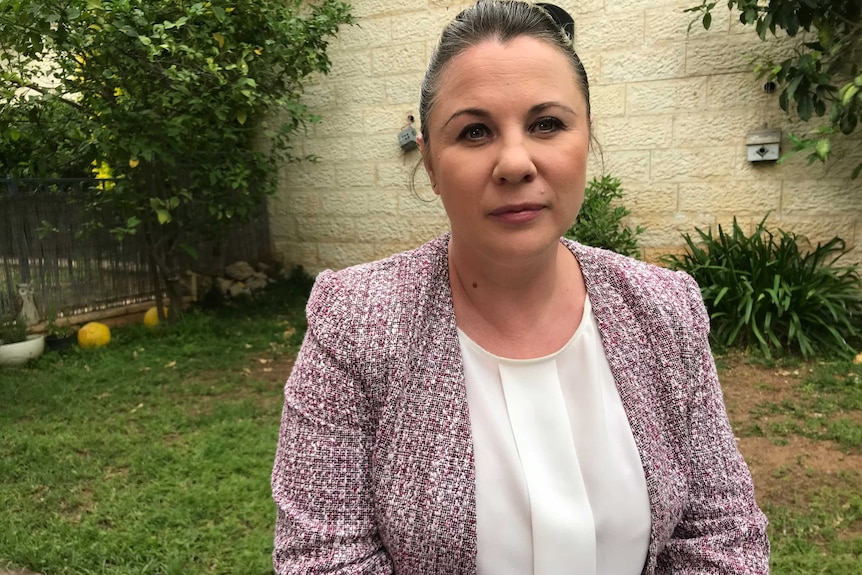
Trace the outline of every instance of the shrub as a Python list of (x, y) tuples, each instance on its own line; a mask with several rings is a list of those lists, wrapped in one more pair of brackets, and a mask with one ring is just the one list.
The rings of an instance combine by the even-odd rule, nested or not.
[(800, 243), (807, 243), (804, 237), (780, 230), (775, 234), (767, 230), (762, 219), (751, 235), (747, 237), (734, 217), (732, 233), (728, 234), (719, 225), (717, 236), (696, 228), (701, 245), (697, 245), (689, 234), (682, 234), (688, 247), (685, 255), (662, 258), (670, 267), (688, 272), (698, 283), (711, 318), (713, 342), (719, 347), (755, 345), (769, 358), (772, 352), (798, 352), (804, 357), (819, 354), (850, 356), (855, 352), (847, 340), (859, 338), (862, 313), (862, 282), (855, 266), (840, 266), (837, 262), (846, 252), (845, 241), (836, 237), (807, 251), (800, 248)]
[(620, 204), (610, 205), (616, 200), (622, 199), (624, 195), (619, 179), (609, 176), (604, 176), (600, 179), (594, 178), (590, 181), (585, 191), (584, 202), (573, 226), (564, 235), (586, 245), (607, 249), (631, 257), (638, 257), (640, 253), (637, 237), (645, 230), (641, 225), (632, 230), (622, 221), (632, 212)]

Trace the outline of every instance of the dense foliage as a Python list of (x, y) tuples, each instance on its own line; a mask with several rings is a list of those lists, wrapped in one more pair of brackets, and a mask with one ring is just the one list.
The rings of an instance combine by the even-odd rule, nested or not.
[[(779, 103), (784, 111), (794, 110), (801, 119), (807, 121), (813, 117), (828, 116), (828, 123), (822, 124), (814, 136), (791, 136), (795, 151), (806, 151), (810, 161), (827, 159), (832, 151), (830, 137), (836, 133), (849, 134), (855, 130), (862, 113), (862, 5), (859, 0), (770, 0), (766, 2), (755, 0), (727, 0), (728, 9), (738, 9), (740, 23), (754, 26), (759, 37), (764, 41), (768, 32), (775, 36), (779, 29), (789, 36), (800, 38), (795, 54), (780, 62), (768, 62), (760, 71), (782, 87)], [(689, 10), (702, 13), (702, 25), (708, 29), (712, 21), (711, 10), (717, 5), (716, 1), (702, 0), (702, 4)], [(862, 170), (861, 162), (853, 172), (854, 179)]]
[(632, 212), (618, 202), (625, 194), (619, 179), (604, 175), (601, 179), (593, 178), (586, 187), (583, 204), (575, 222), (565, 235), (583, 244), (606, 249), (632, 257), (639, 257), (638, 236), (645, 230), (640, 225), (633, 229), (626, 225), (625, 220)]
[(800, 245), (807, 243), (802, 236), (779, 230), (776, 234), (766, 229), (764, 218), (750, 236), (745, 234), (735, 218), (732, 231), (728, 233), (719, 225), (717, 235), (697, 229), (700, 246), (687, 234), (683, 234), (688, 250), (683, 256), (670, 256), (664, 259), (672, 268), (686, 271), (697, 280), (710, 315), (713, 341), (721, 348), (736, 346), (756, 346), (768, 357), (774, 352), (798, 352), (805, 358), (817, 354), (849, 356), (855, 352), (848, 341), (859, 339), (862, 316), (862, 282), (855, 266), (840, 266), (838, 260), (845, 252), (845, 242), (836, 237), (807, 251)]
[(93, 186), (84, 206), (93, 217), (92, 225), (106, 227), (117, 235), (144, 234), (159, 278), (175, 303), (181, 294), (176, 254), (199, 237), (212, 238), (225, 233), (230, 223), (248, 217), (271, 190), (278, 160), (293, 159), (289, 138), (315, 118), (299, 101), (303, 85), (312, 74), (328, 72), (327, 45), (341, 24), (351, 22), (348, 5), (337, 0), (304, 3), (300, 0), (210, 0), (203, 2), (176, 0), (3, 0), (0, 4), (0, 153), (0, 171), (19, 176), (79, 175), (82, 170), (116, 178), (114, 184)]

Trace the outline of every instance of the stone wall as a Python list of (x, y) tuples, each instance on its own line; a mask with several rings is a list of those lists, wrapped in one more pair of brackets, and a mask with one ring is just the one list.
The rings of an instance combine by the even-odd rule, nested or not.
[[(593, 155), (589, 175), (611, 174), (622, 179), (633, 224), (646, 227), (641, 243), (647, 260), (683, 248), (680, 233), (731, 222), (734, 216), (749, 230), (768, 213), (770, 225), (804, 234), (816, 242), (838, 235), (854, 246), (862, 219), (862, 180), (849, 180), (849, 173), (862, 156), (858, 138), (838, 146), (843, 158), (826, 165), (808, 165), (801, 156), (781, 164), (747, 162), (745, 145), (746, 133), (766, 126), (799, 132), (808, 129), (782, 114), (775, 94), (767, 94), (752, 72), (754, 56), (787, 54), (793, 46), (786, 41), (761, 42), (751, 28), (744, 28), (730, 12), (716, 8), (709, 32), (696, 22), (686, 34), (693, 15), (682, 12), (696, 0), (558, 0), (575, 19), (575, 44), (590, 77), (595, 130), (602, 149)], [(416, 194), (410, 190), (410, 175), (420, 158), (418, 151), (403, 153), (396, 140), (410, 113), (418, 116), (418, 90), (424, 69), (442, 26), (470, 2), (377, 0), (352, 1), (360, 25), (342, 30), (330, 50), (333, 71), (306, 90), (306, 102), (324, 120), (295, 142), (297, 153), (317, 155), (318, 162), (284, 166), (279, 193), (269, 204), (274, 247), (286, 265), (302, 264), (310, 271), (347, 266), (413, 247), (448, 229), (445, 214), (421, 169), (416, 179)], [(852, 259), (862, 261), (862, 250), (853, 250)]]

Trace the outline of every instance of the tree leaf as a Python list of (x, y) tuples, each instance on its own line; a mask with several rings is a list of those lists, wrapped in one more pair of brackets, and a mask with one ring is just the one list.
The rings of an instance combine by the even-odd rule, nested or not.
[(170, 222), (172, 218), (170, 213), (166, 210), (162, 209), (158, 209), (156, 212), (159, 224), (164, 224)]

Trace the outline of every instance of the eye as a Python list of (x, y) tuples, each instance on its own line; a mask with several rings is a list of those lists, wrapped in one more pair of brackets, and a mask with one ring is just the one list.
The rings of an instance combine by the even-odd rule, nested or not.
[(554, 117), (544, 117), (537, 120), (531, 127), (531, 131), (542, 133), (551, 133), (559, 131), (565, 128), (565, 126), (562, 121)]
[(459, 139), (471, 141), (477, 141), (482, 139), (488, 137), (490, 133), (487, 127), (481, 124), (471, 124), (464, 128), (459, 135)]

